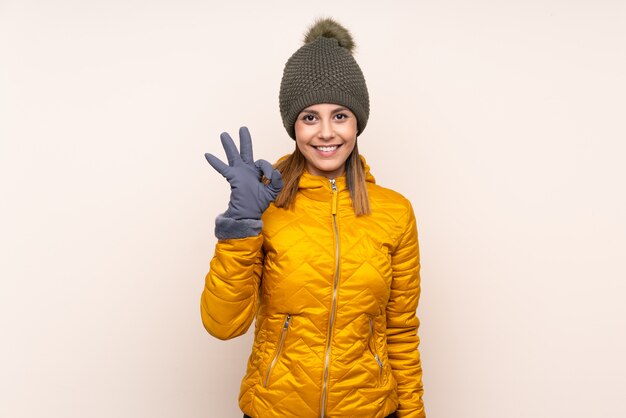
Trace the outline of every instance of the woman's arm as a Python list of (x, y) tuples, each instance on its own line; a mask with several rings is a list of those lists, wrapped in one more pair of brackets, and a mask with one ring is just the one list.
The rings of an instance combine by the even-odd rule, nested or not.
[(409, 209), (406, 219), (406, 227), (392, 255), (393, 278), (391, 288), (391, 295), (386, 309), (387, 319), (387, 338), (389, 363), (394, 377), (397, 383), (399, 402), (397, 413), (398, 418), (421, 418), (425, 417), (423, 402), (422, 370), (420, 356), (418, 349), (419, 339), (417, 332), (419, 321), (416, 315), (416, 311), (420, 294), (420, 278), (419, 274), (420, 266), (418, 238), (415, 216), (409, 202)]
[[(264, 160), (254, 161), (250, 134), (247, 128), (243, 127), (239, 129), (240, 143), (239, 151), (228, 133), (221, 133), (221, 141), (227, 156), (228, 165), (210, 153), (205, 154), (207, 162), (228, 180), (231, 188), (231, 193), (227, 211), (216, 219), (215, 231), (218, 241), (206, 280), (201, 300), (201, 311), (203, 323), (208, 332), (218, 338), (225, 339), (233, 338), (246, 332), (256, 313), (259, 288), (263, 265), (263, 242), (261, 217), (263, 213), (281, 190), (283, 183), (280, 173)], [(262, 176), (266, 177), (268, 181), (263, 183)]]
[(218, 241), (205, 282), (201, 300), (201, 313), (204, 326), (211, 335), (223, 340), (233, 338), (243, 334), (247, 331), (256, 313), (263, 264), (262, 235), (236, 239), (226, 239)]

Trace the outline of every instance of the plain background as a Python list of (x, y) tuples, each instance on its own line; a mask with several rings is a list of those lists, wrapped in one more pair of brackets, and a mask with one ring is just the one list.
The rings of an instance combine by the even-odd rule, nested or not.
[(626, 344), (625, 191), (626, 3), (620, 0), (333, 2), (110, 0), (0, 0), (0, 251), (0, 417), (240, 417), (236, 396), (250, 347), (250, 335), (226, 342), (212, 339), (200, 324), (199, 300), (214, 247), (213, 218), (227, 207), (228, 184), (205, 163), (204, 151), (223, 155), (218, 134), (248, 125), (252, 134), (257, 158), (275, 160), (295, 146), (283, 130), (278, 111), (278, 90), (284, 62), (300, 45), (305, 28), (318, 16), (333, 16), (351, 30), (359, 46), (355, 55), (366, 76), (372, 101), (370, 122), (359, 142), (378, 183), (401, 192), (414, 203), (420, 235), (423, 291), (420, 309), (426, 409), (430, 418), (616, 418), (626, 416)]

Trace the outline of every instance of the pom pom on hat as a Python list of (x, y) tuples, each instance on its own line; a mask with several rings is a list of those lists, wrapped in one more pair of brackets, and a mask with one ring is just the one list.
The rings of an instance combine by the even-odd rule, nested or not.
[(354, 41), (349, 31), (340, 24), (331, 18), (318, 18), (309, 28), (304, 38), (304, 45), (315, 41), (318, 37), (332, 38), (336, 39), (339, 43), (340, 46), (346, 49), (351, 53), (353, 53), (356, 46)]

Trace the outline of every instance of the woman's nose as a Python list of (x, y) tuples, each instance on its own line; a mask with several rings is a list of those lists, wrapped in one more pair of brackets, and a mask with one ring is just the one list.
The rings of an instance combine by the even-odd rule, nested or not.
[(324, 139), (331, 139), (335, 136), (331, 121), (328, 121), (322, 120), (319, 126), (319, 130), (318, 134), (319, 138)]

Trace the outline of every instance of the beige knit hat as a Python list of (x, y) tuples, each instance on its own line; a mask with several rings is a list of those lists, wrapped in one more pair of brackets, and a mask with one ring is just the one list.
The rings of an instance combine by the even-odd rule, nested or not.
[(369, 96), (363, 73), (352, 55), (355, 44), (349, 32), (332, 18), (318, 19), (309, 29), (304, 40), (304, 45), (291, 56), (285, 66), (281, 83), (279, 97), (280, 111), (284, 126), (290, 136), (295, 139), (294, 125), (298, 114), (308, 106), (321, 103), (331, 103), (347, 106), (357, 117), (358, 136), (365, 129), (369, 115)]

